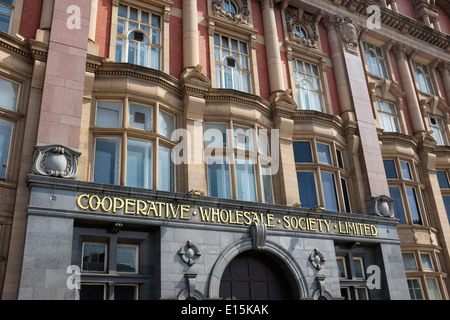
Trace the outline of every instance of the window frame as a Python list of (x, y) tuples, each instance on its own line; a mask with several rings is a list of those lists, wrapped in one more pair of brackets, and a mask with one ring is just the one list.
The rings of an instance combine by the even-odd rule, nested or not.
[[(381, 128), (386, 132), (403, 133), (401, 122), (401, 117), (395, 103), (377, 98), (375, 101), (376, 106), (377, 116), (378, 122)], [(382, 104), (386, 104), (389, 111), (391, 107), (395, 110), (395, 114), (383, 110)], [(384, 115), (388, 116), (389, 122), (389, 128), (386, 127)], [(396, 127), (397, 130), (387, 130)]]
[(111, 31), (110, 36), (109, 59), (116, 62), (116, 45), (118, 33), (117, 31), (119, 15), (119, 5), (121, 4), (139, 9), (150, 13), (150, 17), (152, 13), (161, 16), (161, 31), (160, 38), (161, 42), (160, 49), (160, 71), (169, 74), (170, 72), (170, 40), (169, 36), (170, 22), (170, 14), (173, 3), (170, 1), (164, 0), (160, 1), (150, 0), (146, 0), (145, 2), (133, 0), (126, 0), (124, 1), (117, 1), (117, 4), (113, 4), (111, 16)]
[[(362, 41), (363, 45), (362, 47), (365, 64), (366, 72), (370, 73), (373, 76), (384, 79), (390, 79), (390, 76), (388, 72), (388, 67), (383, 48), (377, 46), (371, 43), (366, 41)], [(376, 67), (379, 74), (376, 74), (374, 71), (371, 59), (368, 59), (367, 55), (370, 55), (370, 52), (373, 52), (375, 54), (375, 58), (377, 63)], [(381, 52), (381, 56), (377, 51), (379, 50)], [(383, 65), (379, 62), (382, 61)], [(368, 47), (372, 46), (373, 48)]]
[[(80, 263), (82, 273), (89, 273), (104, 274), (108, 272), (109, 264), (108, 265), (109, 255), (109, 244), (106, 242), (85, 241), (84, 241), (83, 241), (82, 245), (81, 256), (81, 265)], [(92, 245), (103, 246), (105, 249), (105, 254), (104, 261), (103, 270), (96, 270), (98, 271), (92, 270), (84, 270), (83, 265), (84, 267), (84, 261), (83, 261), (85, 249), (85, 245)]]
[[(433, 131), (431, 134), (436, 141), (438, 146), (448, 146), (449, 144), (449, 140), (447, 131), (447, 127), (448, 125), (444, 118), (441, 117), (436, 115), (430, 114), (426, 117), (428, 121), (426, 121), (427, 125), (431, 131)], [(442, 124), (442, 126), (438, 125), (435, 125), (431, 123), (433, 117), (437, 124), (438, 122)], [(435, 138), (435, 134), (438, 134), (439, 138), (439, 140), (443, 143), (439, 143), (437, 139)]]
[(11, 14), (9, 24), (9, 30), (5, 33), (12, 35), (19, 33), (21, 21), (22, 20), (23, 0), (14, 0), (14, 5), (12, 6), (3, 3), (4, 7), (9, 7), (7, 8), (11, 9)]
[[(160, 148), (163, 147), (173, 150), (177, 143), (159, 132), (159, 113), (163, 112), (173, 117), (174, 121), (174, 130), (177, 129), (178, 121), (177, 116), (168, 108), (158, 102), (154, 103), (145, 102), (134, 98), (132, 99), (127, 96), (120, 99), (103, 98), (102, 96), (97, 96), (93, 101), (92, 122), (90, 131), (92, 136), (91, 157), (91, 163), (89, 173), (89, 181), (94, 181), (95, 175), (95, 158), (96, 142), (98, 138), (109, 139), (119, 139), (119, 148), (118, 181), (114, 184), (124, 186), (128, 186), (127, 181), (127, 160), (128, 140), (133, 140), (142, 141), (151, 143), (151, 166), (152, 164), (151, 185), (153, 190), (160, 190), (159, 175), (160, 166), (159, 163)], [(122, 104), (121, 108), (122, 116), (122, 127), (96, 127), (97, 106), (99, 101), (120, 101)], [(130, 127), (130, 118), (129, 114), (131, 105), (135, 105), (149, 108), (151, 116), (151, 132), (145, 129)], [(177, 191), (177, 177), (178, 173), (177, 166), (172, 163), (173, 167), (173, 191)]]
[[(436, 89), (437, 87), (434, 81), (432, 71), (430, 71), (430, 69), (428, 65), (426, 65), (414, 60), (411, 60), (412, 68), (413, 71), (416, 88), (419, 91), (425, 94), (434, 96), (438, 94), (437, 93)], [(419, 78), (418, 70), (420, 70), (422, 73), (424, 77), (424, 82), (425, 86), (424, 88)]]

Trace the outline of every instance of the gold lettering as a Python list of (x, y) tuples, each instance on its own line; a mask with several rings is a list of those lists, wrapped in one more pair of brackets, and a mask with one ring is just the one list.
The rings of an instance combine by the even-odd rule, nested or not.
[[(111, 210), (113, 203), (113, 202), (110, 197), (104, 197), (101, 202), (101, 206), (103, 211), (105, 212), (109, 212)], [(109, 207), (105, 208), (105, 200), (108, 200), (109, 202)]]
[(330, 227), (329, 229), (330, 225), (330, 221), (329, 220), (327, 221), (328, 220), (323, 220), (324, 224), (325, 223), (327, 231), (328, 232), (330, 231)]
[(206, 208), (204, 211), (202, 207), (200, 207), (200, 209), (201, 217), (202, 221), (206, 221), (209, 222), (210, 220), (210, 209), (206, 210)]
[(135, 213), (135, 211), (129, 211), (129, 207), (131, 206), (132, 207), (136, 205), (136, 200), (130, 199), (127, 198), (125, 201), (126, 203), (125, 214), (130, 214), (134, 215)]
[(317, 229), (315, 225), (316, 225), (316, 219), (312, 218), (309, 219), (310, 223), (310, 228), (309, 230), (313, 231), (317, 231)]
[[(137, 215), (141, 214), (144, 215), (148, 215), (148, 212), (144, 211), (147, 209), (147, 204), (146, 202), (141, 200), (137, 200), (136, 207), (136, 213)], [(144, 207), (141, 208), (141, 204), (143, 204)]]
[(243, 217), (243, 212), (238, 210), (237, 210), (235, 211), (236, 217), (236, 224), (240, 224), (241, 225), (245, 223), (242, 220), (241, 222), (242, 215)]
[(344, 234), (348, 233), (347, 230), (343, 229), (345, 230), (342, 229), (341, 221), (338, 222), (339, 226), (339, 233), (344, 233)]
[[(303, 230), (305, 230), (307, 227), (307, 223), (305, 218), (300, 218), (299, 221), (299, 228)], [(303, 225), (302, 223), (303, 221)]]
[[(124, 206), (124, 201), (120, 198), (114, 198), (113, 205), (113, 213), (114, 213), (118, 212), (116, 211), (122, 209)], [(120, 205), (118, 205), (118, 202), (120, 202)]]
[(253, 222), (255, 222), (255, 221), (259, 223), (260, 223), (260, 221), (257, 213), (253, 212), (250, 213), (253, 215)]
[(154, 216), (161, 217), (162, 212), (162, 208), (160, 208), (164, 205), (165, 206), (166, 204), (162, 202), (156, 202), (154, 203), (158, 205), (158, 213)]
[(181, 208), (180, 219), (186, 220), (190, 220), (192, 218), (189, 216), (185, 216), (184, 214), (185, 212), (189, 212), (190, 208), (190, 205), (180, 205)]
[[(100, 206), (100, 198), (96, 195), (94, 195), (90, 197), (89, 204), (90, 208), (92, 211), (96, 211)], [(95, 199), (96, 199), (96, 206), (94, 207), (92, 200)]]
[(272, 227), (272, 228), (276, 226), (272, 224), (273, 218), (274, 220), (274, 215), (272, 214), (267, 214), (267, 225), (268, 227)]
[(83, 206), (81, 202), (82, 198), (86, 198), (89, 199), (89, 195), (85, 194), (81, 195), (80, 195), (77, 200), (77, 203), (80, 208), (84, 210), (88, 210), (89, 209), (89, 205), (87, 206)]
[(244, 217), (245, 219), (244, 224), (247, 225), (251, 225), (252, 221), (252, 220), (250, 216), (251, 213), (249, 212), (244, 212)]
[(215, 218), (216, 216), (218, 223), (220, 220), (220, 210), (218, 209), (211, 208), (212, 222), (216, 222)]
[(375, 237), (378, 235), (378, 231), (376, 227), (373, 225), (369, 226), (371, 227), (371, 234), (374, 238)]
[(290, 227), (289, 217), (287, 216), (283, 216), (283, 226), (285, 229), (289, 229)]

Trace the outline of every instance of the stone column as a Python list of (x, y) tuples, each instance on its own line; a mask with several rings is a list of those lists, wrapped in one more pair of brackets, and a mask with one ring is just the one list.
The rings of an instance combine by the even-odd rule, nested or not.
[(40, 25), (38, 31), (37, 29), (36, 40), (37, 40), (48, 43), (49, 41), (50, 36), (50, 32), (52, 21), (54, 4), (54, 0), (43, 0), (42, 5), (41, 14)]
[(403, 89), (405, 92), (405, 97), (412, 124), (414, 135), (421, 136), (425, 133), (425, 126), (420, 108), (419, 102), (417, 96), (413, 78), (409, 66), (407, 55), (411, 53), (412, 49), (401, 43), (396, 43), (392, 48), (396, 56), (397, 63), (400, 76), (400, 80), (402, 84)]
[(266, 56), (267, 60), (269, 81), (271, 94), (276, 92), (285, 91), (282, 62), (281, 57), (274, 10), (274, 4), (272, 0), (260, 0), (261, 5), (263, 20), (265, 45), (266, 49)]
[(184, 0), (182, 8), (183, 14), (183, 64), (184, 68), (195, 67), (199, 64), (199, 43), (198, 39), (199, 35), (198, 30), (198, 21), (197, 0)]
[(447, 98), (447, 102), (450, 102), (450, 61), (444, 61), (439, 64), (439, 69), (443, 83), (445, 92)]

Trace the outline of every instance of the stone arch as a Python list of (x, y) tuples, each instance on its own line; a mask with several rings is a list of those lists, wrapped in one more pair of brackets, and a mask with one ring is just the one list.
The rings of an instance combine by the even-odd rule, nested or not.
[[(253, 250), (252, 240), (251, 238), (247, 238), (234, 243), (224, 250), (217, 260), (211, 273), (208, 291), (210, 299), (219, 299), (219, 293), (222, 276), (229, 263), (238, 255), (243, 252)], [(282, 261), (292, 274), (295, 280), (295, 284), (296, 295), (301, 298), (308, 296), (307, 284), (302, 271), (291, 255), (278, 245), (270, 241), (266, 241), (264, 251), (272, 254)]]

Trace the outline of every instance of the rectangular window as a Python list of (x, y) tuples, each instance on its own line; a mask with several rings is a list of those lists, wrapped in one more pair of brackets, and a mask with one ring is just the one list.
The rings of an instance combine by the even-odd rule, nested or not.
[(423, 300), (423, 296), (421, 287), (420, 280), (418, 279), (407, 279), (408, 286), (410, 294), (410, 296), (412, 300)]
[(433, 278), (426, 278), (426, 280), (429, 296), (430, 300), (440, 300), (442, 299), (437, 281), (437, 279)]
[(244, 159), (236, 158), (236, 170), (237, 192), (237, 196), (239, 200), (252, 201), (256, 201), (256, 190), (254, 169), (254, 165), (252, 160), (248, 159)]
[(242, 127), (234, 126), (234, 147), (237, 148), (246, 150), (250, 150), (251, 146), (251, 143), (250, 130)]
[(358, 300), (369, 300), (368, 289), (365, 287), (358, 287), (357, 290), (358, 296)]
[(11, 20), (12, 12), (14, 8), (14, 0), (1, 0), (0, 3), (0, 31), (7, 33), (9, 33), (10, 29), (10, 24)]
[(9, 122), (0, 119), (0, 179), (5, 180), (6, 178), (6, 172), (8, 164), (12, 134), (13, 128), (13, 124)]
[(450, 195), (444, 195), (443, 197), (444, 205), (446, 210), (447, 216), (449, 223), (450, 225)]
[(116, 138), (96, 138), (95, 149), (94, 177), (94, 182), (102, 183), (107, 184), (119, 184), (119, 161), (120, 139)]
[(304, 162), (307, 163), (312, 163), (312, 159), (311, 146), (310, 142), (306, 141), (295, 141), (293, 142), (294, 154), (295, 162), (298, 163)]
[(320, 75), (318, 66), (293, 58), (292, 61), (295, 85), (295, 95), (299, 108), (305, 110), (314, 110), (324, 112), (324, 102), (323, 93)]
[(174, 164), (171, 158), (172, 150), (166, 147), (160, 146), (159, 149), (159, 184), (158, 186), (159, 190), (167, 191), (171, 191), (171, 192), (175, 191), (175, 169)]
[(395, 164), (394, 160), (383, 160), (385, 171), (387, 179), (397, 179), (398, 177), (395, 166)]
[(226, 198), (231, 198), (231, 190), (230, 177), (229, 166), (226, 162), (226, 158), (222, 157), (207, 157), (208, 189), (208, 194), (213, 197)]
[(377, 109), (378, 111), (379, 121), (381, 128), (388, 132), (401, 132), (400, 127), (398, 116), (396, 108), (394, 104), (378, 100), (376, 100)]
[(409, 164), (407, 162), (401, 161), (400, 162), (401, 166), (401, 170), (403, 179), (412, 180)]
[(93, 272), (106, 272), (107, 250), (107, 245), (99, 243), (83, 243), (82, 254), (82, 271)]
[(314, 176), (314, 172), (305, 172), (297, 171), (297, 177), (300, 196), (301, 206), (306, 208), (310, 208), (314, 207), (318, 205), (318, 201), (317, 197), (315, 180)]
[(435, 94), (434, 91), (429, 70), (427, 66), (414, 61), (413, 60), (414, 72), (417, 84), (420, 90), (426, 93), (433, 95)]
[(439, 145), (448, 145), (447, 135), (446, 134), (445, 130), (444, 121), (440, 118), (432, 116), (427, 117), (429, 121), (429, 125), (432, 131), (432, 135), (435, 140), (436, 140), (438, 146)]
[(405, 271), (417, 271), (417, 266), (415, 258), (414, 253), (402, 253), (403, 260), (405, 269)]
[(430, 254), (424, 253), (420, 254), (423, 269), (426, 270), (434, 270)]
[(116, 270), (117, 272), (138, 273), (138, 246), (134, 245), (127, 245), (121, 244), (117, 246), (117, 257)]
[(395, 218), (400, 220), (399, 223), (402, 223), (407, 224), (406, 220), (405, 215), (403, 202), (401, 194), (400, 189), (399, 187), (389, 187), (390, 195), (390, 197), (394, 200), (393, 204), (394, 214), (395, 214)]
[(407, 198), (413, 224), (415, 224), (422, 225), (422, 221), (418, 204), (415, 189), (411, 187), (406, 187)]
[(122, 101), (98, 101), (97, 104), (96, 127), (113, 127), (115, 128), (122, 127)]
[(227, 145), (227, 124), (213, 123), (206, 123), (205, 126), (205, 147), (215, 147), (219, 148), (226, 147)]
[(319, 163), (332, 164), (330, 149), (328, 145), (317, 143), (317, 145), (318, 159)]
[(360, 279), (365, 279), (364, 267), (363, 258), (361, 257), (354, 257), (353, 260), (354, 266), (355, 278)]
[(273, 193), (272, 180), (272, 176), (268, 174), (264, 174), (270, 172), (270, 168), (269, 167), (262, 164), (261, 165), (261, 178), (263, 202), (266, 203), (273, 203)]
[(159, 112), (159, 131), (158, 133), (170, 139), (174, 130), (176, 126), (175, 121), (175, 117), (172, 115), (161, 110)]
[(136, 285), (130, 285), (118, 284), (120, 285), (115, 285), (114, 290), (114, 300), (137, 300), (137, 296), (138, 286)]
[(386, 70), (385, 62), (383, 53), (382, 49), (369, 43), (363, 42), (364, 55), (367, 69), (371, 73), (379, 77), (388, 78)]
[(83, 284), (81, 285), (80, 296), (80, 300), (105, 300), (106, 294), (106, 284)]
[(337, 261), (338, 269), (338, 274), (339, 278), (347, 278), (347, 270), (345, 261), (345, 257), (336, 257)]
[(445, 171), (437, 171), (437, 176), (440, 188), (445, 189), (450, 188), (447, 172)]
[(127, 178), (126, 176), (127, 186), (141, 188), (145, 188), (152, 189), (152, 143), (138, 140), (128, 139), (127, 144)]
[[(0, 107), (11, 111), (16, 111), (17, 109), (17, 105), (19, 90), (19, 85), (15, 83), (2, 78), (0, 78)], [(1, 20), (1, 1), (0, 3), (0, 22)], [(0, 24), (1, 26), (1, 21)]]
[(325, 207), (327, 210), (334, 211), (339, 211), (337, 196), (335, 183), (335, 179), (334, 174), (325, 172), (321, 172), (322, 185), (324, 198), (325, 200)]
[(351, 211), (349, 196), (348, 191), (347, 185), (347, 181), (345, 179), (341, 178), (342, 191), (343, 193), (345, 208), (345, 212), (350, 213)]
[(147, 131), (152, 131), (152, 109), (148, 107), (138, 105), (134, 104), (130, 104), (130, 110), (129, 115), (130, 121), (129, 125), (130, 127)]

